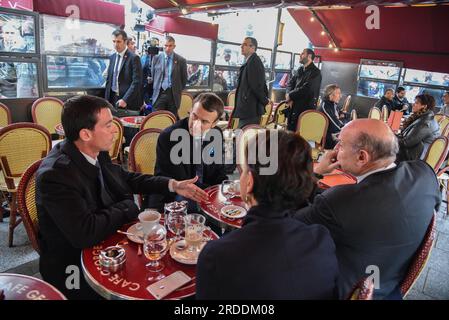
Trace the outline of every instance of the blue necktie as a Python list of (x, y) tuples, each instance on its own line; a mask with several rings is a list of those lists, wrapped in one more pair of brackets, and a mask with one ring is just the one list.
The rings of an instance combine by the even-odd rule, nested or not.
[(164, 76), (162, 85), (162, 89), (165, 91), (168, 87), (169, 89), (169, 80), (170, 74), (169, 70), (170, 62), (170, 56), (167, 56), (164, 67)]
[(118, 92), (117, 83), (117, 79), (118, 71), (120, 63), (120, 56), (117, 52), (116, 57), (116, 64), (113, 72), (112, 87), (111, 86), (112, 91), (117, 92)]

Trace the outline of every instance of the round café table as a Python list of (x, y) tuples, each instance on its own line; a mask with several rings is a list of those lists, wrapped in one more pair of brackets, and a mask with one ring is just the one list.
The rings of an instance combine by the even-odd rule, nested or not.
[(61, 123), (59, 125), (58, 123), (55, 127), (55, 131), (58, 135), (62, 136), (66, 136), (65, 135), (64, 129)]
[(57, 289), (50, 284), (42, 280), (33, 277), (20, 274), (0, 273), (0, 292), (3, 291), (4, 300), (66, 300), (66, 297)]
[[(111, 236), (96, 246), (82, 250), (81, 260), (83, 272), (87, 283), (99, 294), (106, 299), (157, 300), (154, 296), (148, 292), (146, 288), (153, 283), (147, 280), (149, 276), (155, 274), (148, 272), (145, 265), (150, 261), (145, 256), (142, 251), (139, 255), (138, 246), (142, 249), (142, 245), (129, 240), (126, 235), (116, 233)], [(169, 294), (164, 299), (176, 300), (194, 295), (196, 288), (196, 265), (189, 265), (180, 263), (176, 261), (171, 257), (168, 251), (165, 256), (161, 259), (166, 267), (160, 272), (167, 276), (177, 271), (181, 270), (193, 279), (193, 280)], [(126, 255), (126, 261), (123, 269), (115, 273), (102, 270), (99, 259), (100, 251), (108, 247), (118, 245), (125, 249)], [(218, 235), (210, 230), (206, 230), (205, 234), (213, 239), (217, 239)], [(120, 229), (125, 232), (132, 224), (128, 224)]]
[(129, 116), (127, 117), (121, 117), (120, 120), (123, 126), (126, 127), (138, 129), (140, 129), (140, 126), (145, 116)]
[[(230, 219), (221, 215), (221, 210), (224, 206), (225, 198), (220, 191), (220, 185), (216, 185), (206, 188), (205, 190), (209, 197), (209, 200), (200, 202), (200, 208), (205, 214), (222, 227), (241, 228), (243, 223), (244, 218), (234, 219)], [(246, 205), (242, 199), (238, 196), (230, 199), (233, 205), (237, 205), (246, 208)]]

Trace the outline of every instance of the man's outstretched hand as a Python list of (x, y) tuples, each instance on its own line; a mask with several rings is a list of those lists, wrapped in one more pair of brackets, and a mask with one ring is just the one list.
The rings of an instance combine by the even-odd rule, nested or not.
[(200, 188), (194, 184), (198, 179), (198, 175), (196, 177), (188, 180), (178, 181), (174, 180), (173, 185), (173, 190), (178, 194), (182, 196), (193, 200), (199, 202), (208, 200), (208, 194)]

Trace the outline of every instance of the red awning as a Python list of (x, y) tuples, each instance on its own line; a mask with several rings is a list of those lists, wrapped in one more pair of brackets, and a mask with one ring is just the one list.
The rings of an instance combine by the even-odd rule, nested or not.
[(321, 55), (324, 61), (327, 60), (358, 63), (363, 58), (385, 60), (404, 61), (404, 67), (430, 71), (449, 72), (449, 44), (446, 40), (446, 30), (449, 30), (449, 6), (438, 6), (434, 7), (400, 7), (396, 8), (380, 7), (380, 29), (368, 30), (364, 24), (369, 14), (365, 13), (365, 8), (357, 8), (342, 10), (317, 10), (316, 14), (328, 29), (338, 48), (343, 49), (338, 52), (328, 48), (329, 37), (321, 35), (322, 28), (318, 21), (311, 21), (312, 13), (308, 10), (302, 10), (288, 9), (292, 16), (316, 48), (317, 53)]
[(180, 17), (170, 17), (158, 16), (145, 26), (147, 31), (153, 31), (161, 33), (166, 33), (164, 32), (172, 33), (195, 36), (207, 39), (214, 40), (218, 39), (218, 25), (213, 24)]
[(33, 0), (0, 0), (0, 7), (2, 7), (19, 10), (24, 10), (33, 11)]
[(45, 14), (66, 17), (70, 15), (72, 11), (67, 13), (66, 11), (69, 6), (74, 5), (79, 8), (80, 19), (84, 20), (101, 22), (113, 24), (121, 26), (125, 24), (125, 18), (124, 7), (123, 5), (97, 0), (59, 0), (55, 1), (41, 0), (34, 0), (34, 11)]

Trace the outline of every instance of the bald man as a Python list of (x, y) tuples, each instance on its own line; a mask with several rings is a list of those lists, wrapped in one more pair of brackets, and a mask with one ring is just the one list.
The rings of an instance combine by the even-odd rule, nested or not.
[(422, 161), (401, 162), (398, 166), (394, 163), (398, 149), (397, 139), (389, 127), (380, 120), (360, 119), (351, 122), (342, 129), (339, 142), (333, 151), (326, 153), (322, 161), (314, 171), (319, 174), (326, 174), (338, 167), (357, 178), (357, 184), (336, 186), (315, 197), (312, 205), (299, 211), (295, 217), (307, 224), (322, 224), (329, 229), (335, 242), (340, 270), (339, 290), (341, 298), (346, 298), (355, 284), (362, 278), (373, 274), (373, 270), (379, 270), (380, 287), (374, 291), (374, 299), (401, 299), (399, 285), (405, 274), (412, 258), (422, 241), (434, 211), (438, 209), (441, 200), (438, 183), (432, 168)]

